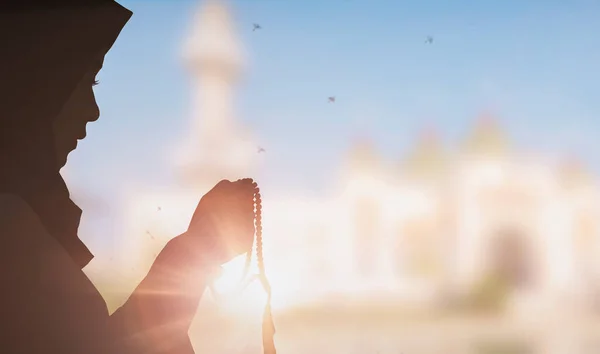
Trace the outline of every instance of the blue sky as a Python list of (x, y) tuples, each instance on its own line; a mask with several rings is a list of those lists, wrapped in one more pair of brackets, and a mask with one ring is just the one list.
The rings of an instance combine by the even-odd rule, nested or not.
[[(400, 160), (422, 126), (435, 125), (449, 145), (460, 142), (479, 113), (493, 109), (516, 145), (537, 150), (577, 154), (595, 170), (600, 171), (597, 133), (600, 127), (600, 69), (600, 1), (549, 1), (337, 0), (237, 0), (233, 2), (239, 33), (251, 61), (238, 95), (239, 119), (249, 123), (268, 152), (268, 171), (263, 180), (274, 188), (298, 187), (315, 188), (331, 182), (332, 164), (339, 160), (353, 137), (367, 133), (387, 158)], [(184, 136), (188, 121), (188, 80), (178, 54), (197, 1), (123, 0), (119, 2), (135, 13), (106, 59), (96, 91), (102, 119), (88, 126), (88, 136), (69, 159), (68, 181), (77, 189), (107, 197), (109, 204), (116, 203), (127, 183), (134, 181), (151, 186), (168, 182), (171, 171), (164, 155)], [(263, 29), (253, 33), (251, 23), (260, 23)], [(327, 96), (337, 96), (337, 104), (327, 104)], [(424, 42), (428, 35), (435, 37), (432, 46)]]

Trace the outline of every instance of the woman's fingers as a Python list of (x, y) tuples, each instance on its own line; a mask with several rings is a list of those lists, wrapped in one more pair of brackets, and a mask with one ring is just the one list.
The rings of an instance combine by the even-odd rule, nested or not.
[(252, 179), (246, 178), (234, 182), (223, 180), (216, 184), (202, 199), (192, 219), (189, 231), (194, 234), (204, 233), (205, 242), (212, 244), (211, 253), (223, 253), (224, 262), (233, 257), (251, 250), (254, 239), (255, 229), (255, 193), (258, 189), (256, 184)]
[(237, 227), (238, 231), (236, 235), (235, 234), (238, 252), (245, 252), (251, 249), (253, 243), (255, 230), (254, 225), (254, 220), (255, 216), (254, 209), (254, 199), (255, 185), (253, 180), (249, 178), (236, 180), (236, 193), (237, 205), (229, 211), (232, 215), (232, 218), (236, 219), (238, 224)]
[(247, 178), (236, 181), (237, 197), (237, 201), (238, 205), (234, 212), (239, 213), (241, 218), (246, 226), (250, 223), (253, 225), (254, 213), (254, 184), (253, 179)]

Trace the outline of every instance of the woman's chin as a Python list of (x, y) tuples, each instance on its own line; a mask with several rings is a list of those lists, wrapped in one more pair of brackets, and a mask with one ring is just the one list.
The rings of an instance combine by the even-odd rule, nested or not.
[(71, 152), (75, 150), (76, 149), (71, 149), (71, 150), (64, 154), (60, 154), (57, 158), (57, 160), (59, 168), (63, 168), (67, 163), (68, 161), (68, 157)]
[(61, 169), (65, 166), (67, 162), (67, 158), (65, 157), (61, 157), (57, 160), (57, 164), (59, 168), (60, 169)]
[(68, 160), (68, 155), (76, 149), (78, 144), (78, 140), (68, 141), (68, 143), (65, 141), (57, 142), (56, 147), (56, 160), (59, 167), (60, 168), (64, 167)]

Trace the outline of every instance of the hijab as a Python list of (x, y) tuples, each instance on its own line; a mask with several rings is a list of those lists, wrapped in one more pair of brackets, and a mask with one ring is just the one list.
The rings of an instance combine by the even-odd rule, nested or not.
[(38, 2), (25, 0), (6, 9), (0, 4), (0, 44), (3, 50), (0, 56), (0, 193), (17, 195), (26, 201), (38, 216), (48, 232), (61, 244), (76, 263), (82, 268), (94, 257), (77, 235), (82, 210), (71, 200), (65, 183), (59, 172), (61, 167), (57, 160), (54, 145), (53, 122), (80, 81), (96, 61), (108, 51), (131, 16), (131, 12), (112, 0), (87, 0), (73, 1), (47, 0)]

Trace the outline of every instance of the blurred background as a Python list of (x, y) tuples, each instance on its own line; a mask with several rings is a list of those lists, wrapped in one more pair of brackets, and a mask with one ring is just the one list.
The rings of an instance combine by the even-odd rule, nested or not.
[[(281, 353), (428, 353), (583, 354), (600, 352), (600, 250), (599, 127), (600, 37), (600, 3), (592, 0), (515, 2), (348, 0), (344, 1), (204, 0), (159, 1), (120, 0), (134, 15), (107, 56), (95, 90), (102, 118), (88, 127), (88, 134), (62, 171), (75, 199), (84, 212), (79, 234), (96, 256), (85, 271), (102, 292), (112, 311), (120, 305), (143, 277), (167, 240), (185, 230), (199, 197), (222, 178), (254, 177), (260, 185), (264, 207), (265, 263), (273, 288), (277, 346)], [(261, 353), (260, 323), (265, 297), (258, 283), (239, 294), (233, 291), (243, 267), (243, 258), (226, 265), (216, 287), (226, 296), (221, 302), (205, 295), (191, 334), (197, 353)]]

